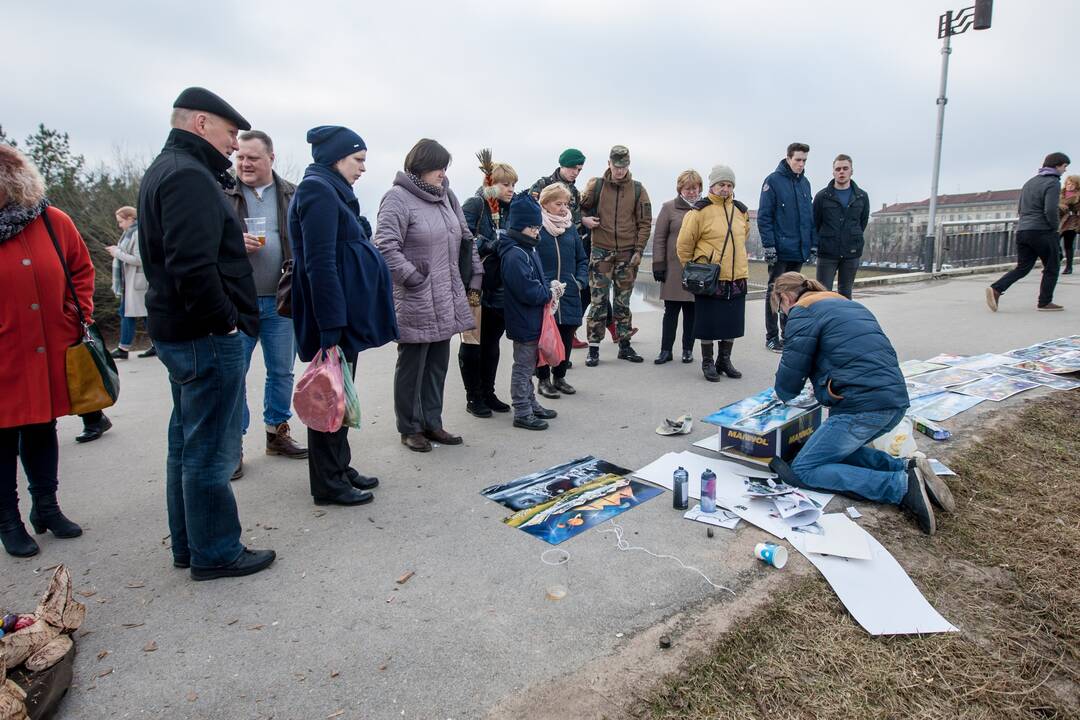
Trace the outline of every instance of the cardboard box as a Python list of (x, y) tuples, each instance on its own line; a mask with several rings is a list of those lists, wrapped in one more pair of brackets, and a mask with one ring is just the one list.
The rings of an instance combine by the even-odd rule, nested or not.
[(719, 447), (721, 453), (736, 459), (767, 466), (773, 457), (779, 457), (786, 461), (790, 462), (816, 429), (820, 426), (822, 418), (822, 409), (820, 405), (804, 410), (774, 427), (770, 427), (762, 431), (757, 431), (737, 426), (721, 425), (719, 429)]

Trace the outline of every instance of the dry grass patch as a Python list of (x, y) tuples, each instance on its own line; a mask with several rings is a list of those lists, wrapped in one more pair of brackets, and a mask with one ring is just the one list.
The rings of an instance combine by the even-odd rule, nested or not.
[(960, 634), (873, 638), (858, 627), (820, 575), (800, 580), (722, 638), (706, 655), (692, 659), (678, 676), (668, 677), (630, 713), (637, 718), (693, 720), (748, 718), (1080, 718), (1080, 471), (1080, 392), (1060, 393), (998, 412), (1008, 414), (948, 461), (961, 478), (951, 484), (960, 506), (956, 516), (939, 516), (939, 535), (926, 539), (905, 520), (889, 518), (872, 531), (898, 558), (938, 611), (963, 630)]

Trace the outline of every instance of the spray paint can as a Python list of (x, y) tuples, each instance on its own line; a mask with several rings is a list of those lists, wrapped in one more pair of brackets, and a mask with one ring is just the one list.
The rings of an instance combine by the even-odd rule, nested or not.
[(673, 472), (673, 509), (686, 510), (688, 507), (688, 502), (689, 498), (688, 493), (688, 473), (684, 468), (680, 466)]
[(714, 513), (716, 510), (716, 475), (712, 470), (707, 468), (701, 475), (701, 481), (700, 492), (701, 496), (700, 501), (701, 511), (707, 513)]

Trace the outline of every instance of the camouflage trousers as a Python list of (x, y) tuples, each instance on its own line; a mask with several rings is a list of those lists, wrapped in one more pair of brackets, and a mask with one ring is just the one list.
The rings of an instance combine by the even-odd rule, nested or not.
[[(590, 254), (589, 269), (590, 304), (588, 313), (587, 336), (589, 344), (599, 344), (603, 338), (610, 315), (616, 327), (616, 336), (619, 341), (630, 339), (632, 318), (630, 304), (633, 289), (637, 274), (637, 267), (630, 264), (633, 250), (613, 251), (593, 247)], [(613, 288), (614, 302), (610, 302)]]

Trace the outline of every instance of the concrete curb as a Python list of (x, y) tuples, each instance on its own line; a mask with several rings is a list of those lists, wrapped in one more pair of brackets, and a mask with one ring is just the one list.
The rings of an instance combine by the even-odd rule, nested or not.
[[(1015, 267), (1015, 263), (1004, 263), (1000, 264), (945, 270), (934, 272), (915, 272), (885, 275), (855, 279), (854, 284), (855, 290), (871, 287), (923, 282), (946, 279), (956, 277), (1003, 272)], [(763, 299), (765, 295), (765, 290), (752, 290), (747, 293), (747, 299)]]

